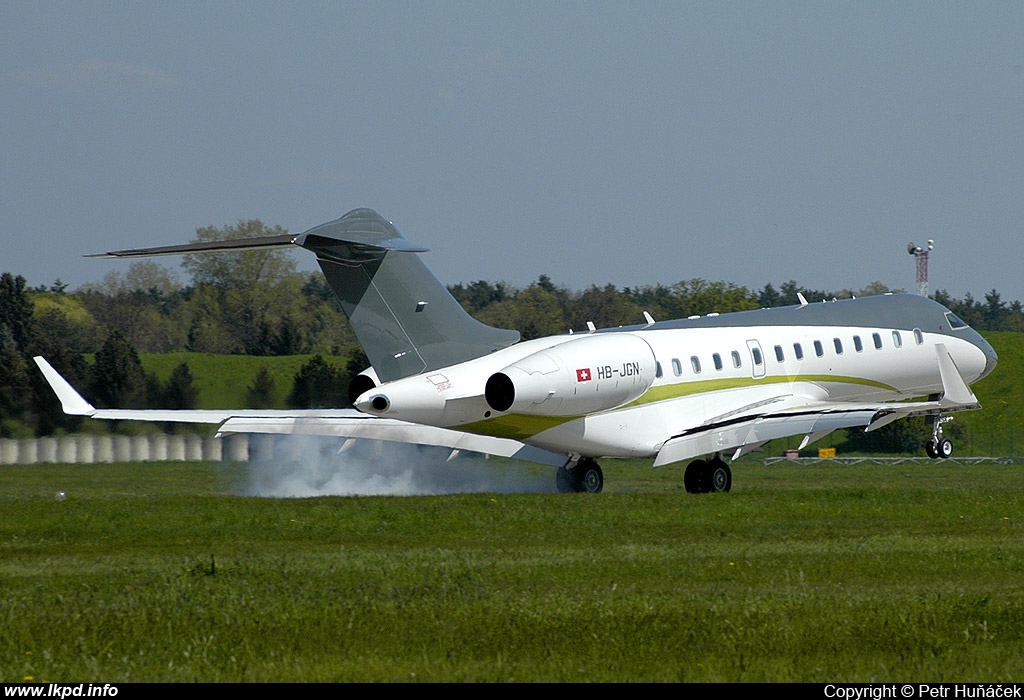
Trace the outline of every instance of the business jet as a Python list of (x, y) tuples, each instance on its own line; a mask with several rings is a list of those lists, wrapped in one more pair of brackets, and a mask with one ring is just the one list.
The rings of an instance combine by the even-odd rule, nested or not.
[(561, 492), (601, 492), (605, 480), (598, 458), (653, 458), (654, 467), (687, 461), (683, 483), (689, 493), (729, 492), (733, 478), (729, 462), (782, 437), (802, 436), (801, 449), (840, 428), (862, 428), (871, 431), (903, 417), (925, 415), (932, 431), (925, 450), (931, 458), (949, 458), (954, 447), (941, 429), (954, 412), (981, 408), (970, 386), (993, 371), (998, 359), (990, 343), (945, 307), (921, 295), (893, 294), (810, 303), (801, 296), (799, 305), (656, 322), (647, 311), (638, 325), (584, 331), (520, 342), (518, 331), (493, 328), (473, 319), (424, 265), (418, 254), (427, 250), (406, 240), (391, 223), (370, 209), (359, 209), (300, 234), (117, 251), (96, 256), (117, 258), (299, 246), (314, 253), (371, 364), (348, 388), (353, 409), (301, 410), (132, 410), (95, 408), (41, 357), (34, 358), (67, 413), (102, 419), (219, 423), (218, 435), (237, 433), (306, 434), (416, 443), (527, 460), (556, 467), (556, 483)]

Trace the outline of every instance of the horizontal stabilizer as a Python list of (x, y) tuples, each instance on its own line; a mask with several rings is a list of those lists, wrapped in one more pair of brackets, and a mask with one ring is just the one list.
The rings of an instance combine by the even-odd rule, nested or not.
[(385, 220), (370, 209), (358, 209), (337, 220), (316, 226), (300, 234), (283, 234), (262, 237), (196, 242), (184, 244), (122, 250), (84, 256), (92, 258), (127, 258), (214, 252), (238, 252), (299, 246), (328, 257), (335, 256), (346, 259), (374, 252), (380, 253), (389, 251), (417, 253), (428, 252), (427, 248), (413, 244), (405, 239)]
[(113, 251), (105, 253), (85, 255), (90, 258), (123, 258), (146, 257), (169, 255), (177, 255), (201, 252), (220, 252), (229, 251), (234, 252), (289, 247), (294, 245), (296, 236), (291, 234), (282, 234), (273, 236), (201, 242), (185, 244)]

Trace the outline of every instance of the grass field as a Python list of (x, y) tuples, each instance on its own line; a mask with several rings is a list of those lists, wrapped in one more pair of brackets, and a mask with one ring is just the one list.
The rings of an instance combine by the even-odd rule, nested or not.
[(1024, 477), (1021, 466), (904, 465), (899, 467), (737, 463), (733, 493), (691, 496), (682, 489), (681, 468), (650, 469), (649, 462), (607, 462), (604, 494), (488, 493), (426, 497), (336, 497), (272, 499), (241, 496), (247, 467), (193, 463), (4, 467), (0, 477), (0, 681), (907, 681), (1019, 681), (1024, 675)]

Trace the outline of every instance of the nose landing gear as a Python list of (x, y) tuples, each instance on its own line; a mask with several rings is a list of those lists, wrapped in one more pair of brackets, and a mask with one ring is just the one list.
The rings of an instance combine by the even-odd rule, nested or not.
[(952, 455), (953, 449), (951, 441), (943, 436), (942, 424), (952, 420), (953, 416), (936, 416), (931, 417), (933, 428), (931, 437), (927, 442), (925, 447), (927, 455), (933, 459), (944, 459), (948, 458)]

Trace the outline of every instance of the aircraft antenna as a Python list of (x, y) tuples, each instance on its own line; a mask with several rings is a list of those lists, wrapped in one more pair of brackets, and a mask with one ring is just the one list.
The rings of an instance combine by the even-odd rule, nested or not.
[(918, 294), (924, 296), (928, 296), (928, 260), (930, 251), (934, 248), (934, 240), (928, 239), (926, 247), (916, 246), (912, 241), (907, 245), (908, 253), (916, 257), (916, 281)]

